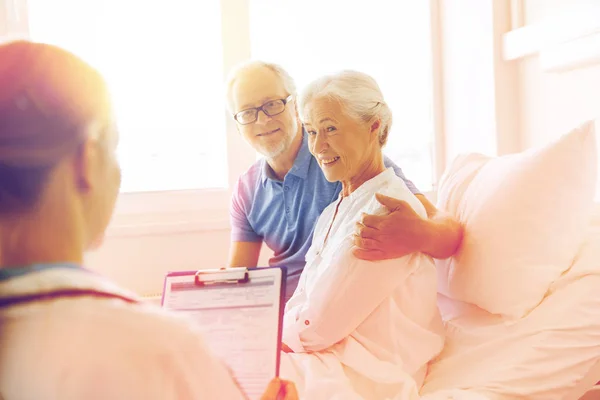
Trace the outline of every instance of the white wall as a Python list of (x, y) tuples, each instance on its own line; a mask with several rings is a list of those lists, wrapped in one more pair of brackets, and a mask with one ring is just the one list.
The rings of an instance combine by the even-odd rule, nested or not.
[[(229, 226), (211, 227), (204, 229), (200, 226), (194, 229), (177, 231), (177, 228), (147, 234), (141, 233), (124, 234), (116, 230), (110, 231), (100, 249), (89, 254), (86, 263), (92, 269), (100, 272), (124, 286), (142, 295), (151, 295), (161, 293), (164, 275), (167, 271), (188, 270), (195, 270), (205, 268), (218, 268), (226, 265), (229, 246)], [(266, 265), (271, 252), (264, 245), (259, 265)]]
[[(569, 63), (559, 71), (544, 68), (543, 59), (543, 52), (519, 59), (515, 62), (518, 66), (518, 78), (520, 82), (519, 101), (522, 108), (520, 128), (521, 150), (543, 145), (576, 127), (586, 120), (596, 120), (598, 149), (600, 153), (600, 51), (596, 49), (593, 57), (588, 57), (590, 53), (586, 50), (582, 53), (585, 57), (578, 63)], [(533, 27), (549, 20), (566, 21), (571, 20), (576, 30), (579, 24), (585, 24), (585, 15), (592, 15), (593, 24), (596, 34), (587, 34), (580, 39), (558, 46), (545, 46), (557, 55), (556, 49), (582, 49), (578, 44), (591, 39), (600, 44), (600, 0), (524, 0), (524, 22), (526, 26)], [(600, 173), (598, 173), (596, 200), (600, 203)], [(557, 52), (564, 55), (574, 54), (568, 50)], [(595, 217), (600, 222), (600, 204)], [(565, 18), (570, 15), (584, 15), (573, 19)], [(572, 57), (566, 59), (573, 61)], [(563, 29), (568, 28), (568, 23)]]
[[(516, 61), (519, 65), (519, 78), (521, 83), (520, 100), (523, 115), (520, 128), (522, 139), (522, 149), (543, 144), (565, 132), (585, 120), (600, 117), (600, 64), (565, 72), (549, 72), (542, 70), (539, 56), (535, 55)], [(585, 9), (592, 3), (600, 4), (599, 0), (526, 0), (524, 9), (525, 25), (531, 25), (542, 22), (546, 19), (558, 17), (567, 13)]]

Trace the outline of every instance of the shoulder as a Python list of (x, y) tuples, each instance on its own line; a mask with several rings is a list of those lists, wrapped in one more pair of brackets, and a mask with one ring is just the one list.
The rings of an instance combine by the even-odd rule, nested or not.
[(392, 168), (395, 174), (403, 180), (406, 184), (408, 188), (412, 193), (417, 194), (421, 194), (420, 192), (413, 182), (405, 176), (401, 168), (394, 163), (391, 159), (384, 155), (384, 164), (386, 168)]
[(264, 169), (264, 165), (265, 161), (264, 159), (260, 159), (250, 166), (238, 179), (238, 185), (248, 187), (252, 187), (259, 183), (262, 177)]
[(264, 165), (266, 161), (263, 159), (259, 159), (254, 163), (240, 176), (239, 180), (245, 182), (253, 183), (258, 182), (261, 177), (264, 170)]
[(425, 208), (421, 202), (411, 190), (403, 178), (393, 175), (387, 182), (386, 184), (377, 189), (377, 190), (367, 204), (365, 212), (375, 214), (385, 214), (388, 210), (377, 201), (375, 194), (377, 193), (406, 202), (417, 214), (426, 219), (427, 215)]
[[(77, 387), (76, 392), (86, 393), (95, 385), (91, 382), (102, 376), (103, 386), (113, 384), (115, 393), (121, 393), (118, 398), (124, 398), (123, 393), (137, 396), (154, 392), (149, 398), (160, 398), (159, 393), (168, 398), (190, 398), (194, 399), (216, 394), (220, 385), (225, 392), (238, 390), (224, 365), (214, 356), (186, 318), (174, 315), (154, 306), (144, 304), (132, 305), (112, 300), (86, 299), (74, 304), (66, 304), (54, 310), (54, 317), (62, 326), (57, 323), (48, 333), (56, 339), (60, 331), (77, 332), (77, 337), (69, 339), (68, 349), (62, 349), (65, 371), (72, 380), (68, 385)], [(111, 365), (110, 372), (102, 366)]]
[[(109, 352), (114, 352), (121, 348), (138, 349), (139, 355), (144, 357), (166, 351), (193, 340), (192, 329), (184, 317), (169, 313), (161, 308), (147, 304), (130, 304), (117, 300), (88, 298), (75, 301), (63, 300), (50, 310), (54, 322), (50, 328), (58, 329), (69, 327), (85, 334), (85, 341), (97, 349), (101, 348)], [(103, 354), (94, 352), (95, 357)]]
[(404, 200), (404, 198), (410, 198), (414, 196), (408, 187), (404, 179), (396, 175), (392, 175), (385, 185), (383, 185), (379, 191), (380, 192), (391, 197), (395, 197)]
[(251, 201), (260, 186), (259, 185), (263, 175), (264, 165), (265, 161), (262, 159), (257, 161), (251, 166), (241, 175), (239, 177), (236, 183), (233, 193), (233, 197), (242, 200)]

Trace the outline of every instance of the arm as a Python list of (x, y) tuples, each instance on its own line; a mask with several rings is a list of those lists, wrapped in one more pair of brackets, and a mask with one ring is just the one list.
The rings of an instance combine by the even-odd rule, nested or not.
[(358, 259), (352, 255), (350, 238), (348, 238), (341, 249), (336, 250), (336, 256), (317, 278), (315, 284), (311, 289), (306, 302), (287, 311), (284, 320), (283, 342), (294, 352), (311, 352), (325, 349), (346, 338), (404, 281), (411, 271), (409, 267), (413, 255), (401, 259), (381, 261), (375, 265), (371, 262)]
[(240, 190), (240, 182), (238, 181), (232, 196), (230, 207), (231, 233), (231, 241), (228, 264), (229, 267), (256, 267), (258, 263), (262, 242), (261, 236), (256, 233), (252, 227), (247, 217), (245, 210), (244, 204), (250, 201), (247, 196), (243, 196)]
[(416, 252), (422, 252), (435, 258), (442, 259), (452, 256), (457, 250), (462, 242), (463, 232), (463, 227), (458, 221), (448, 214), (438, 211), (434, 205), (423, 195), (416, 195), (427, 211), (428, 218), (421, 218), (406, 202), (389, 197), (377, 194), (377, 200), (389, 210), (389, 215), (364, 215), (362, 221), (357, 226), (354, 242), (356, 247), (354, 253), (356, 257), (367, 260), (382, 260), (401, 257)]
[(423, 228), (425, 237), (420, 251), (433, 257), (439, 259), (443, 259), (453, 256), (458, 249), (462, 241), (463, 233), (463, 228), (461, 224), (450, 215), (439, 210), (423, 195), (416, 196), (424, 206), (427, 212), (428, 218), (424, 223)]
[(262, 242), (231, 242), (230, 248), (228, 266), (231, 267), (256, 267), (258, 263)]
[[(435, 258), (442, 259), (448, 258), (454, 254), (458, 248), (462, 239), (462, 228), (460, 223), (447, 214), (438, 211), (435, 207), (404, 174), (401, 168), (396, 165), (393, 161), (384, 155), (384, 164), (386, 168), (392, 167), (398, 177), (402, 179), (410, 190), (421, 202), (426, 209), (429, 220), (422, 227), (422, 238), (418, 247), (421, 251)], [(395, 252), (391, 249), (380, 249), (384, 253), (371, 253), (371, 256), (377, 257), (377, 254), (387, 253), (398, 256), (404, 255), (403, 251)], [(367, 255), (359, 251), (357, 256)], [(396, 242), (400, 243), (401, 237), (398, 237)], [(360, 244), (356, 245), (360, 248)], [(373, 258), (375, 260), (379, 258)]]

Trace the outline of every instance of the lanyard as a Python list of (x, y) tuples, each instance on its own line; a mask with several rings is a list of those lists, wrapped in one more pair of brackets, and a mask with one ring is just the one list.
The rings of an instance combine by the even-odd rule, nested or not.
[[(31, 293), (3, 298), (0, 298), (0, 308), (18, 305), (26, 303), (55, 300), (61, 298), (94, 297), (119, 299), (128, 303), (137, 303), (137, 301), (128, 297), (108, 292), (92, 289), (64, 288), (43, 292)], [(83, 269), (79, 266), (74, 264), (33, 264), (35, 265), (17, 268), (10, 268), (0, 269), (0, 281), (3, 281), (41, 271), (55, 269)]]

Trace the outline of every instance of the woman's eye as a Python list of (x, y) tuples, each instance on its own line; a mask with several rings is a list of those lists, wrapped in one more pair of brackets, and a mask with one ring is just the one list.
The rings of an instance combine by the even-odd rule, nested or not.
[(332, 126), (330, 126), (326, 128), (327, 133), (328, 132), (332, 132), (336, 130), (336, 128)]
[(308, 130), (307, 133), (310, 135), (316, 135), (316, 131), (312, 130)]

